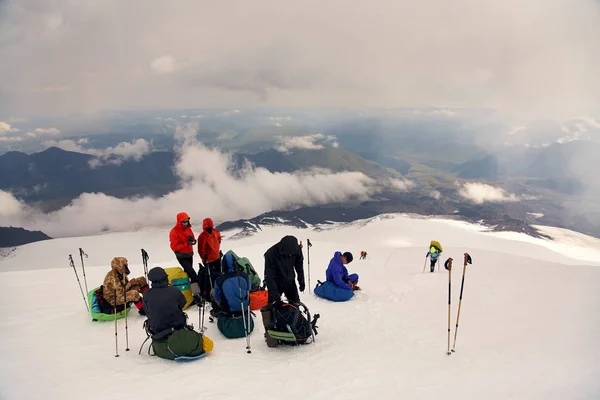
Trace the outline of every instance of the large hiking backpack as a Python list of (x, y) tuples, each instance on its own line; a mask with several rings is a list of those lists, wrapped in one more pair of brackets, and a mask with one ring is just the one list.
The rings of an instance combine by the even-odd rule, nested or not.
[(312, 321), (308, 308), (302, 302), (294, 304), (288, 303), (282, 303), (279, 307), (274, 307), (271, 311), (271, 323), (267, 333), (281, 344), (298, 345), (313, 343), (315, 339), (315, 335), (318, 334), (316, 323), (320, 316), (317, 313)]
[[(150, 346), (148, 348), (148, 354), (169, 360), (182, 361), (193, 360), (204, 357), (208, 353), (212, 351), (214, 345), (211, 339), (204, 335), (193, 330), (193, 326), (186, 326), (185, 328), (176, 330), (174, 329), (156, 333), (151, 332), (149, 328), (149, 322), (146, 318), (144, 322), (143, 327), (146, 333), (147, 337), (142, 344), (138, 353), (140, 355), (146, 341), (151, 340)], [(155, 354), (149, 354), (152, 349)]]
[(240, 257), (235, 254), (231, 249), (224, 254), (222, 261), (222, 270), (227, 272), (230, 262), (237, 263), (240, 269), (240, 272), (243, 272), (247, 274), (250, 280), (251, 287), (250, 291), (252, 292), (260, 289), (261, 284), (261, 280), (248, 258), (244, 257)]
[(180, 289), (186, 300), (186, 304), (184, 305), (183, 310), (185, 310), (192, 304), (194, 300), (192, 294), (189, 277), (185, 271), (180, 267), (176, 266), (176, 267), (165, 268), (164, 270), (168, 277), (168, 281), (171, 286), (174, 286)]

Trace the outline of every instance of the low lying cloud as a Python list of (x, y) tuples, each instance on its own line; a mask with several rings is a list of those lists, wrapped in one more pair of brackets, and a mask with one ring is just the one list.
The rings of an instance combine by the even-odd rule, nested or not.
[(303, 136), (287, 137), (279, 138), (279, 145), (274, 148), (280, 152), (287, 153), (294, 148), (303, 149), (311, 149), (316, 150), (325, 148), (326, 144), (337, 148), (339, 145), (334, 135), (316, 134)]
[(94, 156), (95, 158), (89, 161), (90, 167), (97, 167), (106, 164), (111, 164), (120, 165), (123, 161), (130, 160), (134, 160), (138, 161), (143, 157), (151, 152), (151, 147), (149, 142), (144, 139), (138, 139), (131, 143), (127, 142), (120, 142), (117, 146), (104, 149), (85, 148), (81, 145), (88, 143), (86, 138), (76, 141), (72, 140), (46, 141), (43, 144), (49, 147), (57, 147), (67, 151), (77, 152)]
[(184, 210), (191, 215), (197, 230), (203, 218), (210, 217), (217, 222), (227, 220), (252, 217), (267, 211), (343, 201), (350, 199), (366, 200), (377, 189), (374, 181), (362, 173), (354, 172), (305, 171), (296, 173), (276, 173), (249, 165), (233, 174), (234, 161), (230, 154), (206, 147), (196, 139), (197, 123), (176, 128), (175, 137), (178, 142), (175, 148), (177, 155), (174, 169), (180, 180), (181, 188), (160, 198), (142, 197), (131, 199), (120, 199), (102, 194), (85, 193), (62, 209), (46, 215), (31, 209), (19, 213), (13, 197), (6, 197), (5, 201), (12, 205), (13, 214), (0, 217), (0, 224), (11, 223), (29, 229), (40, 230), (54, 237), (94, 234), (103, 231), (127, 231), (146, 226), (167, 226), (175, 223), (175, 215)]
[(0, 135), (4, 135), (8, 133), (15, 133), (20, 131), (20, 129), (14, 128), (8, 122), (0, 121)]
[(389, 187), (394, 190), (401, 192), (404, 192), (409, 190), (415, 186), (415, 184), (412, 180), (393, 178), (395, 179), (390, 179), (389, 183)]
[(459, 195), (468, 200), (476, 204), (482, 204), (486, 202), (515, 202), (519, 201), (518, 197), (515, 194), (506, 192), (504, 189), (478, 182), (467, 182), (462, 185), (459, 190)]
[(4, 191), (0, 189), (0, 218), (6, 218), (19, 217), (24, 209), (25, 208), (24, 204), (19, 201), (9, 192)]
[(429, 193), (429, 197), (431, 197), (437, 200), (441, 199), (441, 192), (438, 191), (438, 190), (434, 190)]
[(0, 142), (19, 142), (24, 140), (24, 137), (20, 136), (0, 136)]

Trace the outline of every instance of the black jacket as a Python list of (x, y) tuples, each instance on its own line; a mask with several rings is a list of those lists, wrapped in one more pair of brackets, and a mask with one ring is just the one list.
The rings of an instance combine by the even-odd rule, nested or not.
[(184, 328), (186, 324), (186, 314), (182, 311), (187, 301), (179, 288), (172, 286), (168, 286), (168, 281), (164, 280), (165, 281), (153, 282), (152, 288), (145, 292), (143, 296), (143, 304), (150, 326), (150, 332), (154, 334), (173, 328), (176, 330)]
[(303, 265), (304, 260), (301, 248), (296, 237), (292, 236), (285, 236), (279, 242), (268, 249), (264, 255), (265, 261), (265, 281), (270, 292), (276, 292), (272, 295), (277, 295), (282, 288), (287, 285), (294, 284), (296, 272), (298, 279), (298, 283), (304, 284), (305, 280)]

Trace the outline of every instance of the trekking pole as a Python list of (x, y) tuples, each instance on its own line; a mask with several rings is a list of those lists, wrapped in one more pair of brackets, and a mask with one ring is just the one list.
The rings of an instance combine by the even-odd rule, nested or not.
[(75, 273), (80, 289), (84, 303), (89, 314), (90, 310), (84, 294), (75, 266), (73, 259), (71, 254), (69, 254), (70, 265), (73, 267)]
[(308, 279), (309, 289), (309, 293), (311, 293), (311, 286), (310, 269), (310, 249), (312, 246), (312, 242), (311, 244), (310, 239), (307, 238), (307, 242), (308, 262)]
[(451, 324), (451, 274), (453, 258), (449, 258), (445, 263), (445, 267), (448, 271), (449, 280), (448, 283), (449, 283), (448, 288), (448, 336), (447, 351), (447, 355), (451, 355), (450, 346)]
[(115, 357), (119, 357), (118, 352), (118, 346), (117, 327), (117, 312), (116, 308), (117, 300), (117, 291), (115, 286), (114, 291), (114, 314), (115, 334), (115, 348), (116, 354), (115, 352)]
[(459, 304), (456, 323), (454, 338), (454, 341), (451, 352), (455, 352), (455, 349), (457, 333), (459, 322), (460, 314), (462, 299), (464, 283), (466, 268), (467, 264), (472, 264), (472, 260), (470, 255), (468, 253), (464, 253), (464, 264), (462, 278), (460, 294), (459, 299)]
[(85, 254), (85, 258), (88, 258), (88, 255), (81, 249), (83, 248), (79, 248), (80, 255), (83, 273), (84, 278), (84, 282), (86, 289), (86, 293), (90, 292), (89, 291), (88, 289), (86, 277), (84, 264), (83, 257)]
[(142, 248), (141, 250), (143, 263), (144, 269), (144, 274), (147, 281), (148, 279), (147, 277), (148, 273), (148, 263), (149, 256), (147, 252)]
[(428, 256), (426, 256), (424, 265), (423, 269), (423, 273), (425, 273), (427, 261)]
[[(126, 338), (126, 351), (129, 351), (128, 342), (128, 319), (127, 315), (128, 315), (127, 309), (126, 296), (126, 288), (127, 287), (123, 286), (124, 306), (123, 312), (125, 313), (125, 318)], [(116, 300), (115, 303), (116, 305)]]
[[(234, 264), (234, 268), (236, 269), (238, 284), (242, 317), (244, 328), (247, 346), (246, 347), (248, 355), (251, 353), (250, 338), (249, 339), (250, 321), (250, 311), (249, 306), (247, 311), (248, 313), (248, 320), (246, 324), (246, 319), (244, 308), (241, 285), (239, 266)], [(250, 285), (249, 279), (248, 277), (247, 287), (247, 291), (246, 296), (249, 296), (248, 292)]]

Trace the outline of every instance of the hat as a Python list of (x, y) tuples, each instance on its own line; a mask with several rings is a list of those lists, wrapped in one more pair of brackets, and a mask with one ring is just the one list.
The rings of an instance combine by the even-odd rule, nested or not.
[(290, 256), (298, 254), (300, 247), (298, 243), (298, 239), (294, 236), (289, 235), (282, 238), (279, 243), (279, 249), (281, 254), (286, 256)]
[(343, 255), (346, 259), (348, 264), (349, 263), (353, 261), (353, 257), (352, 253), (348, 252), (344, 252)]
[(168, 280), (168, 276), (164, 269), (160, 267), (154, 267), (149, 271), (148, 275), (148, 279), (152, 282), (157, 282), (164, 281)]

